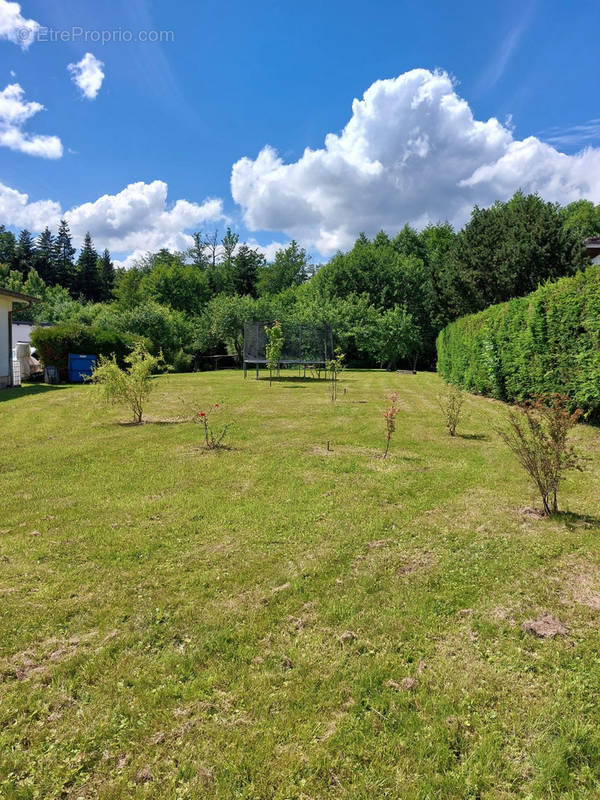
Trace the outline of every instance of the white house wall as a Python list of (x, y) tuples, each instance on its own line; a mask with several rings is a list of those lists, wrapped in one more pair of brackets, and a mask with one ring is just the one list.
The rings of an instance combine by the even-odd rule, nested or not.
[(10, 381), (12, 354), (9, 348), (9, 313), (12, 309), (12, 300), (8, 298), (0, 296), (0, 388), (4, 388), (9, 385)]

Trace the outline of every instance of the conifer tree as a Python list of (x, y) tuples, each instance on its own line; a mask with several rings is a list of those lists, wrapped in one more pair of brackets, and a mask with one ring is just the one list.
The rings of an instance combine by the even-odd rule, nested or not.
[(108, 249), (105, 249), (102, 255), (98, 260), (97, 265), (99, 275), (100, 301), (108, 301), (112, 299), (112, 293), (115, 281), (115, 269)]
[(56, 282), (69, 290), (72, 294), (76, 294), (77, 275), (74, 261), (75, 249), (72, 245), (72, 241), (69, 226), (65, 219), (60, 221), (55, 246), (55, 272)]
[(84, 243), (80, 253), (77, 265), (77, 269), (76, 292), (92, 302), (99, 302), (101, 293), (100, 278), (98, 267), (98, 255), (94, 247), (90, 233), (88, 231), (84, 238)]
[(6, 229), (4, 225), (0, 225), (0, 263), (12, 267), (14, 263), (16, 243), (15, 237), (13, 233)]
[(24, 228), (21, 232), (18, 238), (15, 250), (14, 263), (13, 268), (20, 272), (25, 279), (34, 265), (34, 244), (32, 234)]
[(57, 281), (56, 278), (56, 243), (53, 235), (47, 226), (44, 231), (38, 237), (35, 242), (34, 257), (34, 262), (35, 268), (38, 274), (47, 285), (55, 285)]

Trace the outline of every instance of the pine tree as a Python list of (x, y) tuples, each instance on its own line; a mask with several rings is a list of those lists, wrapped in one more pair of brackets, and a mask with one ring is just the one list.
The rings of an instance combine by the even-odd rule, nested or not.
[(84, 243), (80, 253), (77, 265), (77, 269), (76, 292), (92, 302), (99, 302), (101, 293), (100, 278), (98, 270), (98, 255), (94, 247), (90, 233), (88, 231), (84, 238)]
[(13, 268), (19, 272), (26, 278), (29, 272), (34, 267), (34, 245), (32, 235), (28, 230), (23, 229), (18, 238), (15, 250), (14, 263)]
[(76, 294), (76, 290), (77, 276), (74, 261), (75, 249), (72, 245), (72, 241), (69, 226), (65, 219), (60, 221), (57, 237), (55, 243), (55, 277), (58, 284), (69, 290), (72, 294)]
[(53, 235), (47, 226), (41, 235), (39, 235), (35, 242), (34, 259), (35, 269), (44, 282), (48, 285), (55, 285), (57, 281), (56, 278), (56, 243)]
[(6, 264), (12, 268), (14, 263), (16, 243), (14, 234), (6, 229), (4, 225), (0, 225), (0, 264)]
[(100, 297), (100, 301), (107, 301), (112, 299), (112, 293), (115, 281), (115, 269), (108, 249), (105, 249), (102, 256), (98, 259), (97, 266), (99, 275)]

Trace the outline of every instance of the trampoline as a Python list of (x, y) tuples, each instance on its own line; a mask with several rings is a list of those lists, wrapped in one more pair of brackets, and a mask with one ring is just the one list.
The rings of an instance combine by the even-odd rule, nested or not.
[[(333, 358), (333, 342), (331, 326), (317, 326), (293, 324), (282, 324), (283, 340), (282, 354), (277, 367), (277, 372), (282, 367), (298, 367), (299, 374), (303, 368), (305, 377), (307, 369), (315, 369), (320, 377), (321, 371), (326, 371), (328, 362)], [(264, 323), (245, 323), (244, 328), (244, 351), (243, 356), (244, 378), (247, 377), (248, 366), (254, 367), (256, 371), (256, 378), (259, 378), (260, 367), (267, 365), (266, 353), (267, 337), (264, 328), (271, 323)]]

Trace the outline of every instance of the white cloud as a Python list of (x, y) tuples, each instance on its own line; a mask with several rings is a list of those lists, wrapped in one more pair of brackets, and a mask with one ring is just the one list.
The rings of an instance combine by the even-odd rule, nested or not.
[(39, 23), (31, 19), (27, 19), (22, 16), (20, 4), (16, 2), (7, 2), (7, 0), (0, 0), (0, 39), (5, 39), (19, 45), (23, 49), (27, 49), (34, 39), (39, 28)]
[(585, 196), (600, 203), (600, 149), (589, 149), (570, 157), (532, 136), (522, 141), (514, 139), (512, 128), (494, 118), (484, 121), (476, 120), (467, 102), (458, 96), (448, 73), (417, 69), (393, 79), (377, 81), (368, 88), (362, 99), (353, 101), (351, 118), (340, 134), (327, 134), (323, 149), (307, 149), (297, 161), (286, 164), (272, 147), (265, 146), (255, 159), (243, 158), (232, 166), (231, 187), (234, 200), (242, 206), (245, 224), (252, 230), (273, 230), (282, 232), (325, 255), (350, 245), (361, 230), (372, 236), (380, 227), (394, 233), (408, 222), (420, 227), (430, 222), (447, 219), (458, 226), (466, 221), (474, 204), (486, 205), (507, 197), (520, 187), (529, 192), (537, 191), (546, 199), (566, 203)]
[(582, 146), (600, 142), (600, 118), (595, 118), (586, 122), (563, 127), (559, 126), (554, 126), (539, 135), (542, 139), (553, 145), (562, 146)]
[(59, 219), (61, 212), (59, 204), (50, 200), (45, 200), (29, 202), (29, 196), (5, 185), (0, 182), (0, 218), (4, 224), (18, 228), (26, 228), (32, 231), (39, 232), (47, 225), (55, 226)]
[(34, 101), (24, 101), (24, 91), (18, 83), (6, 85), (4, 90), (0, 91), (0, 145), (30, 155), (53, 159), (60, 158), (63, 153), (63, 147), (60, 139), (56, 136), (36, 135), (28, 134), (22, 130), (23, 125), (33, 116), (44, 109), (43, 105)]
[(84, 97), (90, 100), (94, 100), (97, 96), (102, 85), (105, 75), (103, 69), (105, 64), (95, 57), (92, 53), (88, 52), (84, 56), (79, 62), (68, 64), (67, 68), (72, 77), (72, 81), (76, 84), (81, 91)]
[(65, 211), (58, 203), (48, 200), (29, 202), (29, 196), (0, 183), (0, 217), (4, 224), (18, 228), (25, 227), (36, 233), (48, 225), (55, 229), (60, 218), (65, 217), (70, 225), (75, 245), (80, 245), (86, 232), (91, 231), (97, 249), (109, 248), (113, 252), (127, 254), (126, 262), (150, 251), (156, 251), (163, 247), (174, 250), (186, 249), (194, 243), (189, 232), (205, 225), (229, 221), (223, 212), (222, 200), (210, 197), (200, 204), (180, 199), (170, 207), (167, 202), (167, 183), (157, 180), (150, 183), (139, 182), (131, 184), (115, 195), (104, 195), (92, 202), (88, 202)]
[(290, 242), (285, 242), (273, 241), (266, 245), (259, 244), (256, 240), (251, 238), (245, 243), (252, 249), (256, 250), (266, 257), (267, 262), (272, 262), (274, 259), (277, 252), (285, 249), (289, 246)]
[(477, 87), (478, 91), (485, 91), (490, 89), (502, 78), (511, 59), (516, 51), (525, 32), (532, 21), (536, 7), (536, 0), (530, 0), (520, 7), (520, 19), (508, 31), (501, 41), (498, 48), (480, 78)]
[(68, 211), (66, 216), (74, 234), (80, 237), (90, 230), (98, 246), (106, 247), (117, 252), (138, 251), (154, 251), (164, 247), (171, 249), (185, 249), (193, 243), (191, 235), (187, 232), (208, 223), (225, 219), (221, 199), (208, 198), (201, 204), (178, 199), (170, 209), (167, 204), (167, 183), (157, 180), (150, 183), (137, 182), (129, 185), (116, 195), (105, 195), (92, 202), (85, 203)]

